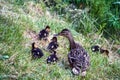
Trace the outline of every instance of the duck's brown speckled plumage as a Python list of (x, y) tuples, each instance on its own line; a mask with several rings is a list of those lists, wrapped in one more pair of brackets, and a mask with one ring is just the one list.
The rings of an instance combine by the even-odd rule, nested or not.
[[(58, 34), (58, 35), (63, 36), (67, 38), (68, 38), (70, 45), (70, 52), (68, 54), (68, 60), (72, 69), (72, 73), (74, 74), (78, 74), (77, 75), (83, 72), (87, 72), (86, 71), (89, 67), (90, 63), (89, 56), (87, 52), (85, 50), (80, 44), (76, 43), (75, 42), (70, 31), (68, 29), (64, 29), (59, 33)], [(83, 76), (85, 76), (84, 73)]]
[[(81, 47), (83, 46), (78, 45), (78, 47), (74, 49), (71, 49), (68, 55), (68, 59), (71, 66), (71, 67), (76, 69), (76, 71), (77, 69), (80, 74), (80, 70), (82, 72), (87, 70), (89, 66), (89, 56), (87, 52)], [(75, 74), (74, 71), (73, 73)]]

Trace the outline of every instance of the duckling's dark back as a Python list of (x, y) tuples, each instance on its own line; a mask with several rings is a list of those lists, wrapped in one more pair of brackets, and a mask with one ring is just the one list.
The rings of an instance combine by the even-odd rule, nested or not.
[(46, 28), (41, 30), (39, 33), (39, 39), (41, 40), (42, 39), (47, 40), (48, 34), (49, 36), (50, 28), (49, 26), (46, 26)]
[(58, 58), (56, 54), (56, 51), (54, 51), (54, 53), (49, 56), (46, 61), (47, 61), (47, 63), (57, 62), (58, 60)]
[(100, 47), (97, 45), (93, 46), (92, 45), (91, 50), (94, 52), (96, 52), (100, 50)]
[(51, 41), (48, 46), (47, 49), (50, 51), (55, 51), (58, 47), (59, 46), (57, 40), (56, 36), (55, 38), (54, 36), (51, 40)]
[(50, 34), (44, 29), (40, 31), (39, 34), (39, 38), (40, 40), (45, 38)]
[(36, 48), (32, 50), (32, 56), (35, 58), (41, 58), (43, 55), (43, 53), (41, 49), (37, 48)]
[(58, 43), (56, 42), (50, 42), (47, 48), (47, 49), (52, 51), (57, 49), (58, 47)]

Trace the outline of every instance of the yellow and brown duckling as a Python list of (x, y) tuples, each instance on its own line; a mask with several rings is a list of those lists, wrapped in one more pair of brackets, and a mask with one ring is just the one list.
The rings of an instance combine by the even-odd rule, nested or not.
[(79, 75), (81, 72), (81, 76), (83, 76), (83, 78), (86, 74), (86, 72), (90, 65), (89, 55), (81, 45), (75, 42), (71, 33), (70, 30), (66, 29), (64, 29), (59, 33), (55, 35), (58, 36), (62, 36), (66, 37), (69, 41), (70, 47), (69, 45), (70, 49), (70, 52), (68, 54), (68, 60), (70, 65), (72, 69), (72, 73), (76, 75)]
[(32, 44), (32, 48), (31, 52), (32, 56), (33, 59), (40, 58), (44, 55), (41, 49), (39, 49), (35, 43), (34, 41)]
[(101, 52), (99, 53), (104, 54), (108, 56), (109, 58), (109, 51), (104, 49), (103, 49), (97, 45), (95, 45), (91, 47), (92, 52)]
[(51, 52), (55, 51), (58, 47), (59, 46), (57, 41), (57, 37), (53, 37), (51, 40), (51, 41), (48, 46), (47, 49)]
[(48, 37), (50, 31), (50, 27), (48, 26), (46, 26), (46, 28), (41, 30), (39, 33), (39, 39), (42, 40), (43, 38), (43, 40), (47, 41), (47, 37)]
[(58, 61), (58, 58), (56, 54), (56, 51), (52, 51), (54, 52), (48, 57), (46, 61), (48, 62), (46, 63), (53, 63)]

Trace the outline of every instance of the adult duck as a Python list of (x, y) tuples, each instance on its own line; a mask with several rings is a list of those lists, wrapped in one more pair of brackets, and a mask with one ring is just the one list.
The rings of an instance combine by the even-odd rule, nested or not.
[(64, 29), (59, 33), (54, 36), (62, 36), (66, 37), (69, 41), (70, 46), (69, 44), (70, 52), (68, 54), (68, 60), (70, 65), (72, 69), (72, 73), (76, 75), (79, 75), (81, 72), (81, 76), (85, 76), (86, 74), (87, 69), (88, 69), (90, 64), (89, 55), (88, 54), (82, 46), (74, 41), (73, 37), (70, 31), (71, 30), (65, 29)]

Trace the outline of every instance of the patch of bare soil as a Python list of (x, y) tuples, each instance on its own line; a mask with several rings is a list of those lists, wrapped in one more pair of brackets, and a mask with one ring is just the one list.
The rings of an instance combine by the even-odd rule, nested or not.
[(120, 49), (120, 45), (113, 45), (110, 51), (110, 54), (109, 61), (112, 63), (117, 60), (120, 60), (120, 55), (116, 52)]
[(23, 33), (23, 35), (26, 40), (26, 42), (24, 44), (26, 48), (30, 46), (32, 46), (30, 45), (34, 42), (38, 44), (40, 44), (40, 41), (38, 35), (35, 31), (28, 29)]
[(53, 36), (50, 36), (49, 34), (48, 41), (40, 40), (39, 39), (39, 35), (37, 34), (40, 34), (32, 30), (28, 29), (24, 32), (24, 34), (23, 35), (26, 40), (26, 43), (25, 41), (24, 45), (26, 48), (31, 47), (31, 45), (34, 41), (38, 47), (45, 49), (49, 43)]

